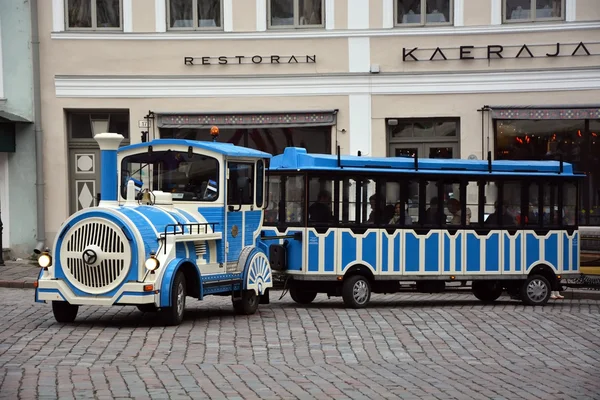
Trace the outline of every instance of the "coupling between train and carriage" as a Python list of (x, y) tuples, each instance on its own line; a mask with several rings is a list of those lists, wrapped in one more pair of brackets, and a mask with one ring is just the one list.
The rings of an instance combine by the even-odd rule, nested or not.
[(38, 258), (41, 268), (35, 295), (38, 302), (51, 303), (55, 318), (62, 323), (75, 320), (80, 305), (133, 305), (146, 312), (159, 312), (170, 325), (183, 321), (187, 296), (202, 299), (207, 295), (229, 296), (237, 313), (252, 315), (260, 304), (268, 303), (275, 277), (282, 278), (294, 301), (301, 304), (311, 303), (319, 293), (341, 297), (347, 306), (356, 308), (368, 305), (372, 293), (393, 293), (403, 290), (406, 282), (415, 282), (418, 292), (440, 292), (451, 281), (471, 281), (474, 295), (484, 302), (495, 301), (504, 291), (528, 304), (544, 305), (563, 279), (579, 276), (579, 232), (576, 219), (581, 175), (574, 174), (570, 164), (559, 162), (518, 162), (361, 157), (307, 153), (303, 148), (288, 148), (275, 158), (265, 152), (216, 141), (219, 130), (212, 128), (213, 141), (160, 139), (118, 148), (123, 136), (110, 133), (95, 135), (101, 150), (101, 200), (98, 206), (76, 212), (63, 223), (53, 246)]

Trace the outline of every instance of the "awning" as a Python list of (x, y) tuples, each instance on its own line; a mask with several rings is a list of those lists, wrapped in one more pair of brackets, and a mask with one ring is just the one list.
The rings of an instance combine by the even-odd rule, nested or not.
[(33, 122), (22, 117), (12, 113), (2, 110), (0, 110), (0, 123), (10, 122), (27, 123), (31, 123)]
[(330, 126), (335, 125), (337, 116), (337, 110), (321, 110), (317, 111), (270, 112), (241, 112), (183, 113), (155, 112), (156, 126), (160, 128), (194, 128), (198, 129), (216, 126), (227, 129), (252, 128), (267, 128), (300, 126), (304, 127), (325, 126)]
[(586, 119), (600, 119), (600, 105), (554, 105), (550, 106), (485, 106), (491, 113), (492, 118), (497, 119), (543, 120), (563, 120)]

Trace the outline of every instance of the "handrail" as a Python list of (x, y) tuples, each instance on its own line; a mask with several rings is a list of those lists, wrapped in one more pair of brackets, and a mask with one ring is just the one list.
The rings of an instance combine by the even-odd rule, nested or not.
[[(194, 234), (193, 228), (195, 228), (198, 235), (202, 234), (206, 234), (209, 225), (214, 233), (215, 229), (215, 226), (220, 224), (213, 222), (207, 222), (205, 223), (183, 223), (169, 224), (165, 225), (163, 233), (161, 237), (166, 239), (168, 235), (178, 236), (176, 235)], [(185, 227), (189, 227), (189, 232), (185, 232)], [(164, 246), (164, 252), (166, 255), (166, 246)], [(204, 231), (200, 231), (202, 227), (204, 227)], [(178, 231), (177, 228), (181, 228), (181, 231)]]

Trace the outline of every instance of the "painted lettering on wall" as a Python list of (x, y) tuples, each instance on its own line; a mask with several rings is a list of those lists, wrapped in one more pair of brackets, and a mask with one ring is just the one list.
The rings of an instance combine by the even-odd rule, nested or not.
[(585, 56), (591, 56), (592, 54), (584, 43), (580, 42), (577, 46), (572, 44), (568, 45), (557, 43), (554, 45), (546, 45), (546, 47), (551, 46), (551, 52), (535, 50), (535, 47), (541, 46), (528, 46), (525, 44), (521, 46), (517, 46), (518, 50), (507, 51), (503, 45), (489, 45), (486, 47), (477, 47), (470, 45), (461, 46), (457, 48), (443, 49), (439, 47), (433, 50), (429, 49), (409, 48), (403, 48), (402, 58), (403, 62), (414, 61), (464, 60), (479, 60), (483, 59), (488, 60), (496, 59), (513, 58), (517, 59), (524, 58), (543, 58), (562, 57)]
[(287, 56), (273, 55), (267, 56), (256, 55), (252, 56), (220, 56), (184, 57), (184, 65), (224, 65), (257, 64), (285, 64), (316, 63), (316, 55), (295, 55)]

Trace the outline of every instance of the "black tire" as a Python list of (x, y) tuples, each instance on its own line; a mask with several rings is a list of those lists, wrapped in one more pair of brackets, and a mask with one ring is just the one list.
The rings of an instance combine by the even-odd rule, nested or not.
[(499, 298), (502, 294), (503, 290), (502, 286), (496, 281), (472, 281), (472, 291), (475, 297), (481, 301), (485, 303), (489, 303), (493, 302)]
[(61, 301), (52, 301), (52, 308), (54, 316), (56, 321), (60, 323), (70, 323), (74, 321), (77, 315), (79, 306), (77, 305), (72, 305), (67, 302)]
[(548, 301), (550, 297), (552, 289), (548, 280), (544, 277), (540, 275), (530, 275), (524, 282), (521, 287), (521, 298), (523, 303), (527, 305), (545, 305)]
[(182, 271), (180, 270), (176, 273), (171, 290), (171, 302), (172, 306), (168, 307), (162, 308), (161, 312), (165, 325), (178, 325), (182, 322), (185, 313), (186, 287), (185, 277)]
[(358, 275), (348, 277), (344, 280), (342, 288), (342, 295), (344, 303), (347, 307), (355, 308), (356, 309), (365, 307), (369, 302), (371, 295), (371, 287), (369, 281), (364, 276)]
[(158, 310), (158, 308), (153, 304), (141, 304), (136, 306), (140, 312), (149, 313), (157, 312)]
[(234, 309), (236, 313), (243, 315), (252, 315), (257, 311), (259, 304), (260, 299), (256, 294), (254, 290), (244, 290), (241, 295), (242, 299), (233, 300), (232, 303)]
[(317, 295), (316, 291), (303, 290), (293, 286), (290, 289), (290, 295), (293, 300), (297, 303), (306, 305), (311, 303), (315, 299)]

